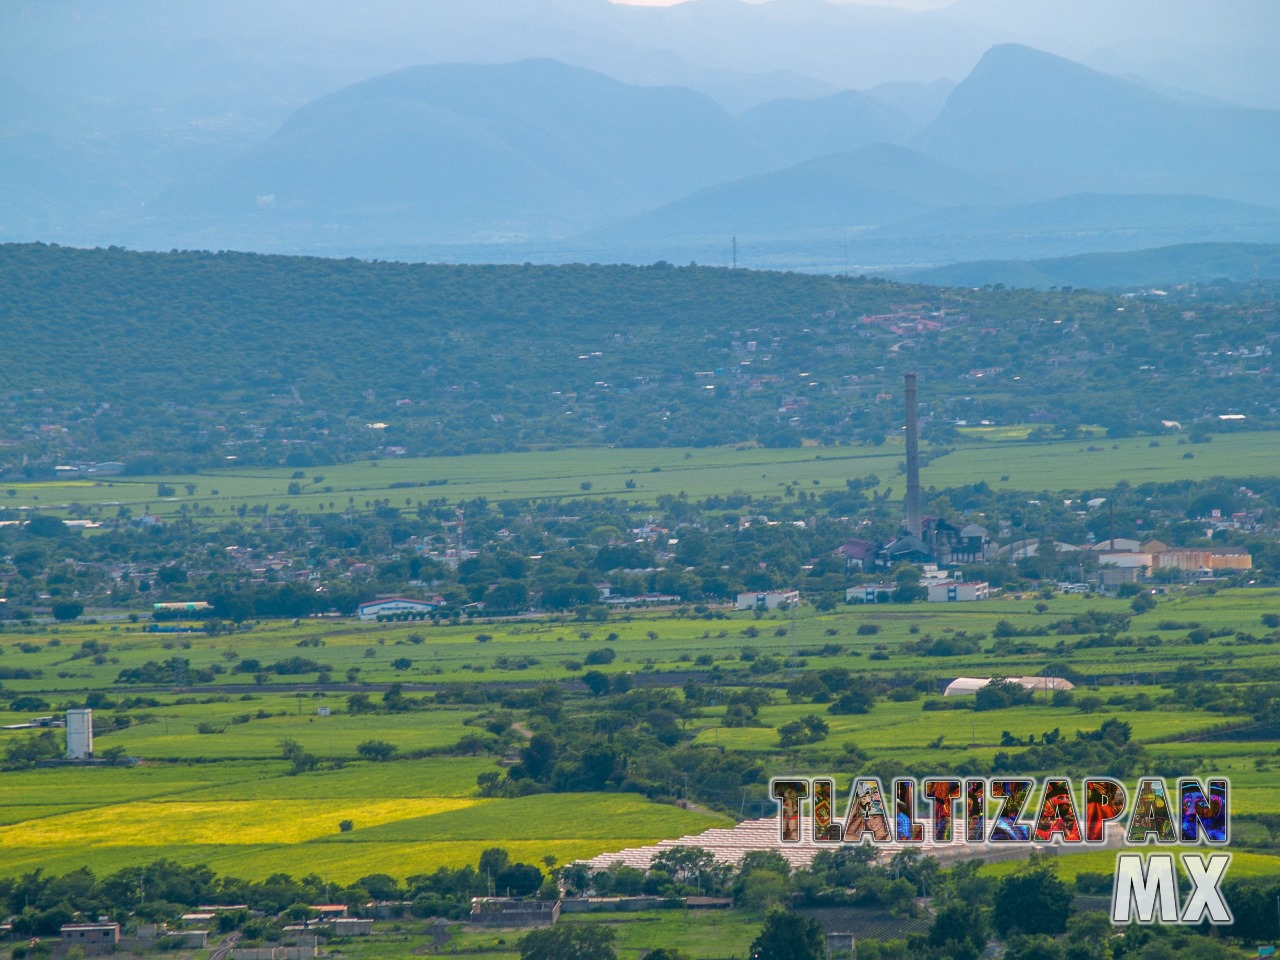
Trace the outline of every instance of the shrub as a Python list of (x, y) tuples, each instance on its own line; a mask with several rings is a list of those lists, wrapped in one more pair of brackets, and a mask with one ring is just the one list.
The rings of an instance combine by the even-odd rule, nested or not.
[(818, 716), (811, 714), (802, 718), (785, 724), (778, 728), (779, 742), (780, 746), (786, 747), (815, 742), (825, 739), (829, 731), (828, 725)]
[(397, 752), (397, 747), (389, 742), (378, 740), (369, 740), (358, 745), (356, 749), (358, 755), (366, 759), (376, 761), (387, 761)]

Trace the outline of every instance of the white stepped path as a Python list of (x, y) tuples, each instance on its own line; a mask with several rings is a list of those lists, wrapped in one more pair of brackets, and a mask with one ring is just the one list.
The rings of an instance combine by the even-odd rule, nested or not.
[[(775, 851), (784, 857), (794, 869), (807, 867), (820, 849), (839, 849), (839, 844), (813, 842), (810, 818), (801, 818), (801, 838), (800, 842), (782, 843), (778, 818), (771, 817), (745, 821), (732, 828), (717, 828), (649, 845), (601, 854), (584, 862), (597, 871), (618, 864), (645, 870), (660, 853), (678, 847), (697, 847), (707, 850), (720, 862), (738, 863), (746, 853), (754, 851)], [(887, 861), (905, 848), (912, 848), (937, 859), (946, 865), (963, 860), (978, 858), (997, 860), (1029, 856), (1032, 852), (1050, 850), (1061, 853), (1100, 848), (1095, 844), (1050, 845), (1045, 843), (970, 843), (959, 841), (937, 842), (927, 838), (923, 843), (902, 843), (895, 840), (872, 844), (878, 851), (878, 861)], [(1108, 846), (1123, 838), (1113, 835)]]

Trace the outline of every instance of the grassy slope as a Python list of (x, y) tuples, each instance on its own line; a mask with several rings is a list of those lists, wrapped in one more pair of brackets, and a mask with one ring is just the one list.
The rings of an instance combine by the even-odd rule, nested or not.
[[(285, 504), (305, 513), (347, 508), (349, 499), (361, 510), (365, 500), (389, 498), (395, 507), (443, 497), (451, 502), (484, 496), (492, 501), (553, 497), (613, 497), (650, 504), (660, 495), (684, 492), (694, 498), (739, 491), (755, 495), (779, 494), (788, 484), (842, 487), (846, 479), (878, 476), (884, 486), (899, 484), (897, 473), (904, 454), (900, 443), (878, 447), (803, 448), (779, 450), (720, 448), (591, 449), (373, 461), (308, 469), (299, 494), (287, 493), (294, 470), (221, 471), (201, 475), (5, 484), (4, 506), (49, 508), (78, 503), (101, 505), (107, 518), (124, 504), (139, 515), (144, 509), (161, 516), (175, 515), (183, 505), (230, 517), (240, 505), (264, 505), (272, 511)], [(1041, 442), (972, 442), (928, 464), (921, 473), (925, 487), (967, 484), (982, 476), (993, 486), (1036, 491), (1076, 490), (1130, 483), (1270, 474), (1280, 470), (1280, 432), (1222, 433), (1209, 444), (1179, 444), (1178, 437), (1136, 438)], [(174, 486), (176, 496), (162, 499), (156, 491), (160, 482)], [(434, 486), (392, 487), (396, 484), (427, 484)], [(185, 484), (195, 484), (195, 493), (187, 494)]]

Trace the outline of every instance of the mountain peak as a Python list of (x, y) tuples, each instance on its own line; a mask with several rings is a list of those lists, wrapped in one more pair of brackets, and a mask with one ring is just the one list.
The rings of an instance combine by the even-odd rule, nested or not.
[(925, 131), (921, 143), (925, 152), (954, 164), (1009, 172), (1057, 193), (1094, 190), (1136, 192), (1205, 192), (1221, 196), (1246, 196), (1255, 184), (1233, 178), (1250, 177), (1247, 158), (1274, 147), (1280, 128), (1280, 113), (1232, 108), (1215, 109), (1180, 102), (1141, 85), (1020, 44), (1003, 44), (990, 48), (968, 76), (952, 92), (941, 113)]

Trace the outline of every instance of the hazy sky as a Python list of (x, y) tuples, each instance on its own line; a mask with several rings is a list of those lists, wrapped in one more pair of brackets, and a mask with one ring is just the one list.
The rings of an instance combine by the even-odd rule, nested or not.
[[(952, 0), (832, 0), (838, 3), (859, 3), (867, 5), (886, 6), (916, 10), (935, 9), (949, 5)], [(690, 0), (611, 0), (611, 2), (628, 5), (643, 6), (670, 6)], [(745, 0), (745, 2), (768, 2), (768, 0)]]

